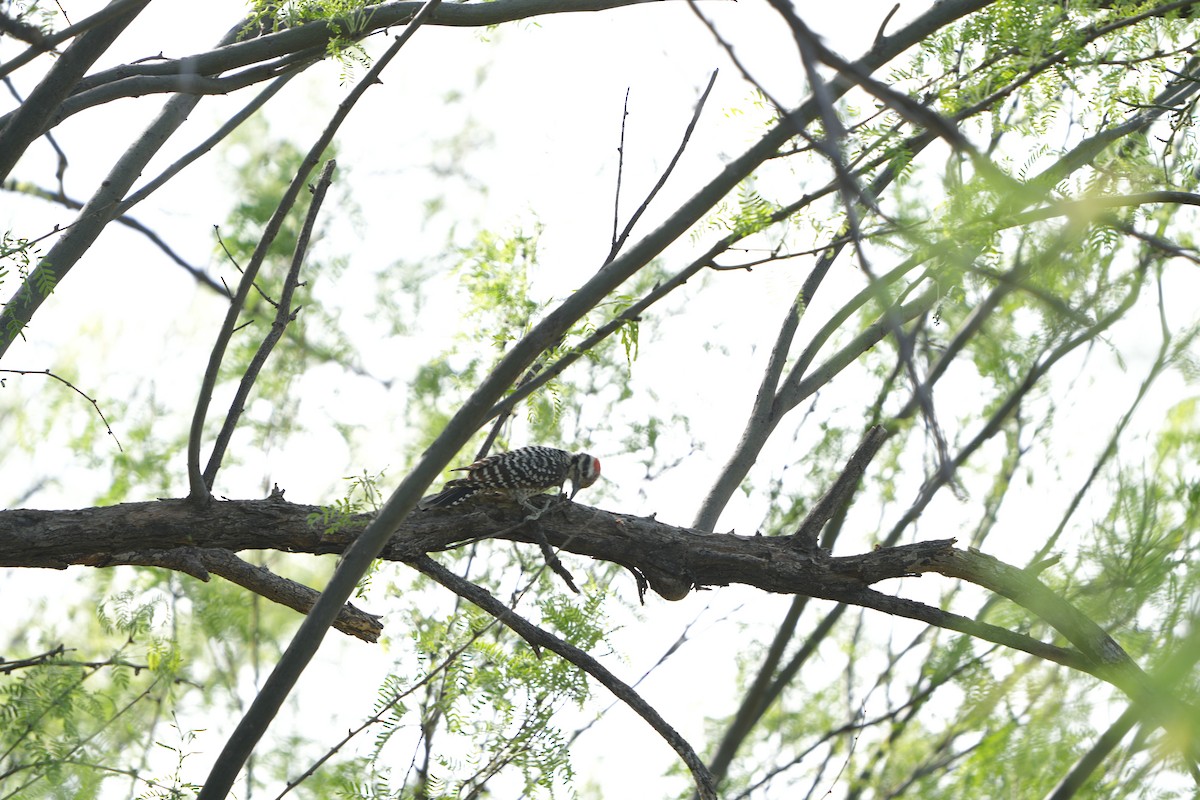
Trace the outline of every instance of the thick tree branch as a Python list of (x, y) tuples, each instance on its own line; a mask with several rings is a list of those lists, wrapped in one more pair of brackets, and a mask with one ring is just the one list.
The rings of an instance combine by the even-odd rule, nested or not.
[[(1148, 720), (1171, 729), (1190, 748), (1200, 734), (1195, 729), (1200, 713), (1158, 688), (1107, 633), (1030, 574), (978, 552), (955, 549), (950, 539), (880, 549), (859, 555), (833, 558), (799, 551), (789, 538), (711, 534), (667, 525), (648, 518), (629, 517), (571, 503), (558, 507), (537, 522), (537, 532), (528, 530), (521, 507), (481, 504), (410, 516), (385, 547), (381, 557), (412, 564), (431, 552), (455, 548), (463, 541), (498, 537), (537, 545), (541, 536), (561, 551), (617, 563), (646, 578), (652, 587), (675, 599), (695, 589), (741, 583), (771, 592), (826, 599), (908, 618), (1016, 649), (1104, 680), (1125, 692)], [(272, 500), (215, 502), (201, 508), (182, 499), (67, 511), (0, 511), (0, 566), (64, 567), (75, 564), (104, 567), (120, 564), (152, 565), (187, 572), (203, 579), (208, 571), (218, 572), (278, 602), (278, 581), (225, 553), (257, 548), (318, 554), (344, 552), (370, 518), (365, 515), (324, 527), (322, 509)], [(882, 581), (933, 572), (975, 583), (1010, 599), (1044, 619), (1075, 647), (1067, 648), (871, 588)], [(345, 631), (364, 637), (379, 622), (351, 608), (342, 610)], [(312, 595), (302, 590), (303, 603), (286, 603), (303, 611)]]
[(103, 55), (117, 37), (146, 6), (150, 0), (118, 0), (110, 5), (122, 7), (122, 11), (79, 36), (64, 52), (42, 80), (18, 109), (0, 120), (0, 179), (6, 178), (13, 167), (29, 145), (44, 133), (57, 108), (73, 90), (88, 68)]
[[(1151, 717), (1178, 725), (1177, 715), (1111, 637), (1031, 575), (980, 553), (955, 549), (951, 540), (930, 541), (840, 558), (816, 557), (792, 547), (789, 538), (707, 534), (573, 504), (558, 507), (537, 522), (537, 534), (518, 525), (524, 512), (516, 507), (482, 504), (411, 516), (383, 551), (385, 558), (424, 565), (425, 553), (453, 548), (461, 541), (495, 535), (535, 544), (541, 535), (563, 551), (614, 562), (646, 575), (653, 587), (681, 575), (692, 589), (742, 582), (768, 591), (823, 598), (883, 611), (1010, 646), (1110, 681), (1149, 708)], [(142, 564), (184, 571), (203, 579), (210, 570), (279, 601), (279, 579), (232, 556), (233, 551), (256, 549), (317, 553), (341, 552), (357, 537), (353, 530), (368, 521), (366, 516), (322, 528), (320, 509), (271, 499), (260, 501), (216, 502), (203, 507), (175, 500), (66, 511), (0, 511), (0, 566), (42, 566)], [(1080, 649), (1070, 650), (869, 588), (882, 581), (928, 572), (965, 579), (1003, 595), (1041, 616)], [(302, 604), (287, 603), (304, 611), (312, 595)]]
[(327, 51), (315, 49), (301, 52), (227, 76), (201, 76), (189, 73), (161, 75), (142, 75), (129, 77), (79, 92), (66, 100), (55, 110), (55, 114), (47, 123), (47, 129), (53, 128), (70, 117), (83, 111), (121, 99), (142, 97), (155, 94), (175, 93), (199, 96), (208, 95), (225, 95), (269, 80), (296, 75), (322, 60)]
[[(278, 68), (325, 54), (332, 39), (360, 38), (411, 22), (423, 3), (418, 1), (377, 4), (338, 19), (315, 21), (244, 41), (232, 42), (208, 51), (179, 58), (116, 66), (82, 78), (82, 70), (56, 82), (58, 98), (26, 125), (35, 137), (69, 116), (98, 103), (152, 92), (175, 91), (217, 92), (267, 79)], [(497, 2), (442, 5), (425, 23), (453, 27), (486, 27), (548, 14), (595, 12), (660, 0), (573, 0), (569, 4), (558, 0), (501, 0)], [(0, 116), (0, 129), (17, 113)], [(83, 35), (65, 52), (70, 53), (88, 34)], [(131, 0), (120, 0), (112, 5), (129, 5)], [(139, 0), (131, 5), (143, 5), (149, 0)]]
[[(517, 505), (477, 504), (410, 515), (384, 548), (381, 558), (409, 563), (422, 554), (457, 548), (462, 542), (498, 538), (538, 545), (539, 534), (561, 551), (615, 563), (646, 576), (652, 588), (667, 587), (667, 595), (710, 587), (743, 584), (771, 592), (827, 599), (883, 611), (999, 643), (1110, 681), (1125, 689), (1137, 668), (1117, 645), (1084, 624), (1078, 613), (1029, 574), (977, 552), (955, 549), (952, 538), (884, 548), (854, 556), (832, 557), (811, 554), (793, 547), (791, 538), (711, 534), (571, 503), (558, 506), (536, 522), (538, 532), (530, 532)], [(190, 562), (178, 556), (179, 549), (264, 550), (319, 554), (341, 553), (355, 541), (370, 515), (327, 522), (322, 508), (273, 500), (214, 502), (202, 508), (181, 499), (62, 511), (18, 510), (0, 511), (0, 566), (64, 568), (73, 565), (107, 567), (122, 564), (151, 564), (192, 572), (206, 565), (198, 555)], [(929, 572), (969, 580), (1007, 597), (1047, 619), (1080, 650), (1063, 648), (869, 588), (878, 583)]]
[[(264, 566), (257, 566), (243, 560), (230, 551), (218, 547), (199, 551), (200, 562), (210, 571), (267, 599), (307, 615), (321, 593), (305, 585), (275, 574)], [(334, 629), (372, 643), (377, 642), (383, 630), (382, 617), (362, 611), (352, 604), (346, 603), (333, 624)]]
[[(53, 289), (59, 285), (104, 229), (118, 214), (118, 205), (149, 161), (183, 123), (199, 101), (199, 96), (176, 95), (167, 101), (159, 115), (117, 161), (74, 221), (62, 234), (0, 312), (0, 359), (21, 333)], [(236, 29), (226, 34), (222, 41), (233, 41), (236, 37)]]
[[(111, 563), (163, 568), (185, 573), (204, 582), (209, 582), (210, 574), (216, 574), (271, 601), (305, 614), (311, 609), (320, 593), (312, 588), (273, 573), (265, 567), (253, 565), (241, 559), (228, 549), (182, 546), (164, 550), (151, 550), (113, 554)], [(372, 643), (377, 641), (382, 629), (381, 617), (365, 613), (351, 604), (346, 604), (332, 626), (340, 631)], [(102, 562), (92, 566), (106, 566)]]
[[(882, 548), (864, 554), (835, 558), (796, 549), (789, 538), (704, 533), (570, 503), (559, 506), (536, 522), (536, 532), (522, 525), (524, 511), (517, 506), (481, 504), (411, 515), (383, 549), (382, 558), (413, 564), (428, 553), (456, 548), (462, 542), (496, 537), (538, 545), (541, 536), (561, 551), (617, 563), (647, 578), (652, 587), (669, 597), (679, 597), (691, 590), (740, 583), (772, 592), (825, 599), (904, 617), (1014, 648), (1102, 679), (1124, 691), (1148, 719), (1194, 738), (1198, 713), (1160, 690), (1105, 631), (1029, 573), (978, 552), (956, 549), (951, 539)], [(370, 518), (365, 515), (327, 525), (322, 509), (272, 500), (215, 502), (201, 508), (182, 499), (66, 511), (0, 510), (0, 566), (64, 568), (72, 564), (105, 567), (120, 564), (152, 565), (187, 572), (202, 579), (213, 570), (277, 601), (261, 572), (225, 554), (254, 548), (320, 554), (344, 552)], [(969, 581), (1010, 599), (1052, 625), (1074, 648), (1065, 648), (871, 588), (882, 581), (931, 573)], [(345, 622), (355, 635), (375, 621), (366, 617)]]

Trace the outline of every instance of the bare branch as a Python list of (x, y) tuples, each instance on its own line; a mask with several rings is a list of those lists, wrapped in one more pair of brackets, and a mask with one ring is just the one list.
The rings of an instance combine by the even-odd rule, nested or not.
[(43, 35), (40, 30), (33, 27), (27, 40), (32, 45), (25, 52), (0, 64), (0, 75), (5, 77), (44, 53), (52, 51), (61, 43), (84, 33), (110, 20), (142, 3), (142, 0), (114, 0), (103, 8), (80, 22), (48, 35)]
[(59, 660), (61, 656), (65, 654), (66, 650), (65, 646), (61, 644), (48, 651), (25, 659), (10, 660), (0, 657), (0, 674), (10, 674), (19, 669), (40, 666)]
[[(68, 94), (60, 97), (39, 118), (42, 123), (34, 138), (45, 130), (45, 125), (58, 122), (90, 105), (91, 101), (79, 102), (78, 95), (100, 90), (99, 95), (111, 100), (158, 85), (161, 91), (174, 91), (170, 83), (141, 82), (138, 78), (176, 78), (190, 76), (202, 82), (249, 67), (255, 70), (259, 80), (268, 78), (273, 68), (324, 53), (330, 42), (352, 31), (357, 40), (395, 26), (409, 24), (423, 4), (418, 0), (372, 5), (339, 18), (315, 21), (239, 42), (245, 28), (245, 21), (234, 29), (234, 37), (215, 49), (174, 59), (157, 59), (152, 63), (128, 64), (113, 67), (71, 82), (64, 90)], [(537, 16), (560, 13), (595, 12), (661, 0), (574, 0), (569, 4), (558, 0), (502, 0), (498, 2), (443, 5), (427, 23), (455, 27), (485, 27)], [(149, 0), (117, 0), (112, 5), (143, 5)], [(10, 114), (0, 116), (0, 129), (11, 119)], [(86, 32), (72, 46), (87, 37)]]
[(766, 656), (760, 665), (751, 686), (743, 693), (741, 702), (710, 761), (709, 766), (719, 786), (724, 779), (740, 746), (766, 711), (816, 650), (817, 646), (840, 619), (848, 606), (839, 603), (826, 615), (805, 640), (805, 644), (789, 661), (787, 665), (776, 673), (786, 648), (793, 638), (800, 616), (807, 605), (807, 597), (796, 597), (778, 628)]
[[(105, 426), (106, 433), (112, 437), (120, 452), (124, 452), (119, 440), (113, 431), (111, 425), (105, 416), (96, 400), (81, 390), (71, 382), (47, 369), (43, 370), (0, 369), (0, 374), (31, 375), (39, 375), (52, 378), (63, 384), (78, 394), (90, 403)], [(0, 389), (5, 384), (0, 378)]]
[(1109, 195), (1050, 201), (1044, 206), (1016, 214), (999, 226), (1003, 228), (1020, 226), (1059, 216), (1065, 216), (1073, 220), (1089, 221), (1099, 216), (1098, 211), (1114, 208), (1133, 207), (1150, 204), (1160, 204), (1200, 206), (1200, 194), (1181, 191), (1159, 190), (1123, 195)]
[(612, 249), (610, 255), (618, 250), (617, 245), (619, 226), (620, 200), (624, 168), (626, 123), (628, 118), (628, 102), (631, 88), (627, 87), (625, 95), (621, 123), (618, 150), (618, 158), (613, 216)]
[(295, 246), (290, 269), (284, 280), (280, 298), (276, 306), (276, 315), (271, 327), (243, 375), (221, 429), (217, 436), (203, 476), (205, 484), (210, 492), (217, 472), (257, 377), (274, 347), (282, 337), (287, 325), (295, 319), (299, 309), (291, 309), (291, 299), (299, 281), (301, 267), (307, 254), (308, 244), (327, 191), (331, 183), (336, 162), (332, 159), (327, 162), (312, 192), (312, 198), (308, 212)]
[[(785, 414), (836, 376), (863, 354), (875, 347), (891, 331), (891, 321), (882, 315), (810, 373), (806, 370), (807, 358), (813, 358), (824, 342), (822, 334), (831, 334), (838, 326), (836, 315), (819, 333), (792, 369), (779, 391), (773, 396), (769, 414), (748, 424), (742, 439), (706, 497), (697, 516), (696, 527), (711, 530), (725, 505), (749, 472), (760, 451)], [(921, 294), (908, 303), (897, 303), (894, 309), (895, 319), (907, 324), (931, 310), (939, 297), (935, 286), (927, 285)], [(842, 310), (851, 310), (874, 295), (875, 288), (868, 286)], [(904, 263), (879, 280), (886, 281), (891, 276), (900, 277), (910, 266)]]
[[(424, 20), (424, 15), (418, 15), (403, 33), (362, 78), (339, 107), (309, 150), (267, 224), (246, 268), (212, 350), (197, 402), (188, 441), (187, 464), (190, 496), (199, 502), (209, 497), (209, 486), (200, 470), (200, 441), (208, 408), (224, 354), (235, 328), (238, 317), (264, 259), (298, 197), (300, 190), (346, 118), (367, 89), (379, 81), (379, 75)], [(436, 5), (439, 0), (430, 0), (428, 5)]]
[(208, 95), (224, 95), (266, 81), (294, 75), (321, 61), (328, 54), (324, 49), (316, 48), (297, 52), (268, 63), (255, 66), (231, 75), (218, 77), (200, 76), (191, 73), (131, 76), (76, 93), (61, 104), (46, 127), (51, 128), (72, 116), (88, 109), (107, 104), (120, 99), (142, 97), (155, 94), (176, 93), (201, 96)]
[(848, 505), (872, 459), (891, 434), (882, 426), (878, 424), (869, 430), (851, 457), (845, 468), (827, 492), (808, 514), (793, 537), (795, 545), (810, 552), (816, 552), (818, 548), (818, 536), (821, 529), (836, 514), (843, 511)]
[(1141, 715), (1131, 704), (1101, 735), (1092, 746), (1063, 777), (1053, 791), (1047, 796), (1047, 800), (1068, 800), (1076, 796), (1093, 773), (1110, 754), (1125, 736), (1140, 722)]
[[(631, 217), (619, 236), (615, 237), (611, 250), (604, 263), (611, 261), (621, 249), (638, 221), (666, 182), (681, 158), (694, 131), (708, 97), (714, 85), (719, 71), (714, 70), (705, 88), (696, 104), (695, 110), (674, 155), (652, 189)], [(622, 143), (624, 134), (624, 125), (622, 131)]]

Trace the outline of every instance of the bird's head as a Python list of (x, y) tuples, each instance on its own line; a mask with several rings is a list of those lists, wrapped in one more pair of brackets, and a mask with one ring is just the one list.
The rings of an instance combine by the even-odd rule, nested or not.
[(572, 483), (571, 498), (581, 489), (593, 485), (600, 477), (601, 469), (599, 459), (586, 453), (578, 453), (573, 456), (568, 472), (568, 478)]

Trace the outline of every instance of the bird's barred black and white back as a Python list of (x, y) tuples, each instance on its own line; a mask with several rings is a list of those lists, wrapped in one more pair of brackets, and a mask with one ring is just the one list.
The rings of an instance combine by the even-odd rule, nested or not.
[(581, 489), (593, 485), (600, 476), (600, 461), (587, 453), (572, 454), (563, 450), (541, 446), (530, 446), (489, 456), (459, 469), (468, 472), (466, 477), (448, 481), (440, 492), (421, 501), (419, 508), (451, 507), (481, 493), (497, 494), (509, 497), (526, 506), (529, 497), (553, 488), (561, 490), (568, 479), (572, 484), (571, 499)]

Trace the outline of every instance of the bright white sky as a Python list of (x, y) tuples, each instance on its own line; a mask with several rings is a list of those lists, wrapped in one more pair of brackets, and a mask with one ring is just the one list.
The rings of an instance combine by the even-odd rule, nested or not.
[[(462, 242), (481, 229), (504, 230), (539, 219), (545, 226), (538, 287), (548, 298), (568, 292), (597, 267), (608, 250), (621, 111), (626, 89), (630, 91), (622, 223), (671, 157), (712, 69), (722, 72), (684, 160), (656, 205), (658, 215), (671, 209), (759, 135), (761, 119), (750, 106), (750, 90), (683, 1), (590, 14), (559, 15), (490, 32), (430, 28), (420, 31), (353, 113), (339, 138), (341, 172), (360, 211), (356, 222), (340, 219), (318, 248), (348, 257), (351, 267), (337, 290), (348, 310), (373, 286), (369, 276), (396, 260), (431, 258), (444, 246), (447, 222), (457, 222)], [(187, 415), (221, 306), (136, 234), (110, 229), (35, 319), (29, 343), (13, 347), (3, 367), (62, 370), (97, 399), (122, 396), (148, 365), (155, 365), (157, 400)], [(684, 414), (707, 442), (691, 469), (665, 477), (650, 502), (636, 496), (640, 469), (633, 457), (599, 447), (609, 485), (604, 506), (684, 524), (738, 437), (772, 334), (809, 265), (801, 260), (785, 269), (720, 275), (719, 291), (689, 293), (687, 319), (663, 319), (642, 335), (660, 337), (663, 347), (644, 347), (633, 380), (677, 372), (679, 380), (647, 380), (658, 394), (657, 414)], [(226, 473), (223, 493), (254, 497), (265, 481), (279, 483), (297, 503), (326, 501), (344, 475), (387, 467), (402, 435), (391, 407), (403, 398), (367, 382), (338, 388), (315, 380), (305, 409), (314, 433), (304, 441)], [(693, 638), (720, 627), (726, 644), (771, 629), (789, 600), (735, 588), (694, 595), (679, 604), (650, 598), (642, 620), (627, 619), (614, 638), (625, 660), (607, 659), (617, 674), (631, 681), (656, 661), (689, 621), (702, 618)], [(574, 762), (581, 777), (604, 785), (608, 797), (655, 797), (679, 787), (659, 777), (675, 756), (644, 723), (619, 708), (605, 724), (579, 741)], [(194, 263), (211, 264), (213, 225), (223, 222), (236, 197), (230, 174), (204, 161), (132, 213)], [(703, 688), (732, 685), (737, 664), (730, 654), (687, 647), (641, 688), (666, 719), (697, 743), (706, 716), (721, 714), (730, 695)], [(314, 709), (326, 730), (341, 731), (367, 713), (386, 662), (377, 649), (333, 635), (294, 695), (307, 703), (328, 697), (333, 707)], [(755, 74), (777, 98), (792, 101), (804, 90), (797, 58), (786, 29), (762, 0), (702, 3)], [(241, 3), (157, 0), (123, 37), (111, 63), (157, 54), (177, 56), (210, 48), (240, 11)], [(67, 192), (83, 199), (161, 98), (152, 97), (88, 111), (55, 131), (70, 159)], [(0, 465), (0, 485), (15, 495), (43, 476), (62, 478), (28, 503), (41, 508), (89, 505), (103, 482), (81, 465), (64, 466), (61, 445), (73, 432), (56, 429), (30, 462), (24, 454)], [(307, 148), (349, 86), (339, 86), (336, 64), (298, 78), (270, 108), (271, 131)], [(893, 2), (874, 0), (852, 4), (803, 4), (805, 19), (839, 51), (854, 58), (868, 46)], [(460, 131), (468, 117), (492, 138), (460, 166), (488, 190), (484, 196), (428, 173), (431, 144)], [(0, 226), (34, 236), (71, 219), (65, 211), (0, 195)], [(405, 348), (363, 352), (368, 368), (386, 377), (403, 376), (443, 344), (432, 331)], [(147, 178), (206, 135), (250, 95), (203, 100), (178, 148), (152, 163)], [(79, 571), (57, 573), (6, 572), (3, 585), (10, 597), (40, 589), (49, 597), (70, 592)], [(211, 725), (191, 764), (199, 781), (233, 723)], [(360, 418), (370, 431), (352, 456), (327, 419)], [(40, 147), (14, 174), (44, 182), (53, 174), (48, 148)], [(734, 503), (720, 529), (754, 530), (762, 511)], [(422, 202), (437, 191), (446, 193), (455, 210), (422, 228)], [(702, 335), (729, 347), (728, 359), (694, 349), (696, 318), (712, 322)], [(343, 683), (347, 663), (367, 665), (357, 696), (325, 687)], [(7, 401), (36, 402), (46, 389), (10, 379)], [(829, 308), (856, 285), (845, 281), (822, 292)], [(101, 4), (63, 2), (75, 22)], [(902, 7), (890, 31), (928, 5), (913, 2)], [(342, 320), (351, 331), (368, 330), (349, 310)], [(653, 209), (635, 234), (648, 232), (658, 217)], [(389, 634), (402, 637), (403, 620), (390, 620)], [(179, 301), (182, 297), (193, 314), (179, 320)], [(443, 297), (433, 305), (453, 313), (453, 302)], [(385, 43), (375, 36), (368, 49), (377, 55)], [(684, 240), (673, 263), (692, 250)], [(112, 377), (117, 364), (136, 368)], [(79, 339), (80, 320), (93, 336)]]

